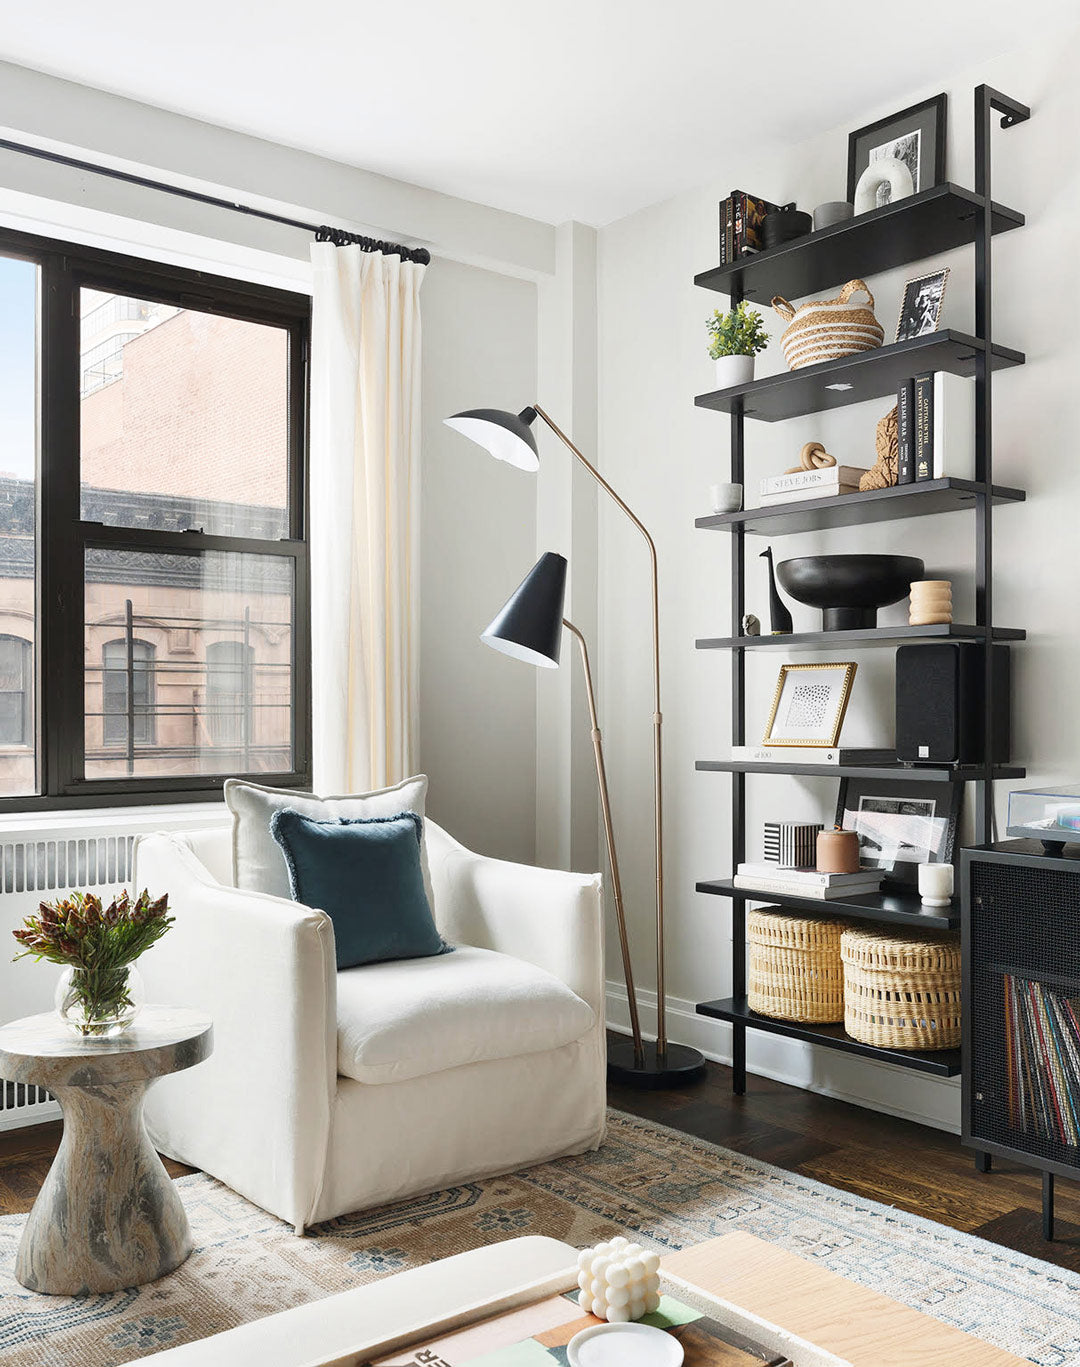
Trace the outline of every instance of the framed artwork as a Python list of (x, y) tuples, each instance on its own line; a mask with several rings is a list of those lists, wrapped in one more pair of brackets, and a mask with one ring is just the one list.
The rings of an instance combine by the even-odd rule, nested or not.
[(900, 309), (895, 340), (902, 341), (936, 331), (939, 326), (944, 295), (950, 268), (946, 267), (929, 274), (910, 280), (906, 283)]
[(857, 667), (853, 661), (819, 664), (786, 664), (781, 666), (770, 714), (762, 744), (769, 746), (813, 746), (829, 749), (837, 744)]
[(841, 779), (834, 824), (859, 834), (861, 867), (880, 869), (888, 882), (917, 886), (919, 863), (952, 863), (965, 784), (912, 780)]
[[(847, 196), (849, 202), (854, 202), (856, 186), (861, 175), (872, 161), (895, 158), (903, 162), (910, 170), (915, 194), (945, 180), (946, 115), (947, 96), (943, 93), (849, 134)], [(890, 190), (886, 184), (878, 188), (877, 208), (890, 201)]]

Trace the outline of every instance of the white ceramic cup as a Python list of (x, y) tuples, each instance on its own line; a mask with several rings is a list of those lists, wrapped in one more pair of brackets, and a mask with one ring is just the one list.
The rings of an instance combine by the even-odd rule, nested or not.
[(718, 483), (709, 486), (710, 505), (714, 513), (721, 514), (740, 510), (742, 506), (743, 492), (743, 487), (741, 483)]
[(922, 903), (931, 906), (949, 906), (954, 888), (954, 867), (950, 864), (921, 863), (918, 869), (918, 885)]

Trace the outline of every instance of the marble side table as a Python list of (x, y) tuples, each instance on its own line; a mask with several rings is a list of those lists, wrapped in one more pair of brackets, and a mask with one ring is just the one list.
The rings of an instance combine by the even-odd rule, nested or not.
[(0, 1026), (0, 1079), (44, 1086), (56, 1097), (65, 1116), (61, 1146), (26, 1223), (16, 1260), (16, 1279), (32, 1291), (61, 1295), (109, 1292), (146, 1283), (167, 1274), (183, 1263), (192, 1250), (190, 1231), (181, 1201), (146, 1133), (142, 1117), (143, 1097), (154, 1079), (198, 1064), (212, 1053), (213, 1022), (194, 1011), (146, 1005), (126, 1033), (111, 1039), (81, 1039), (50, 1012)]

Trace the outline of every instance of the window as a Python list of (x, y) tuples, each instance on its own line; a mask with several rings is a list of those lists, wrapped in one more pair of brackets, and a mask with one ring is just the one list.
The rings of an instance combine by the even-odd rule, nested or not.
[(24, 747), (32, 745), (31, 718), (32, 676), (31, 643), (26, 639), (9, 635), (0, 635), (0, 747)]
[(210, 737), (215, 745), (250, 747), (252, 738), (254, 680), (253, 671), (254, 648), (241, 641), (224, 641), (213, 642), (207, 649), (207, 682), (206, 695)]
[(209, 797), (229, 774), (258, 775), (285, 786), (310, 782), (308, 566), (303, 497), (309, 300), (304, 296), (0, 230), (0, 686), (0, 808)]
[[(105, 642), (102, 653), (102, 729), (104, 745), (129, 745), (144, 745), (152, 743), (154, 737), (153, 683), (154, 645), (132, 637), (129, 654), (127, 638)], [(128, 712), (129, 692), (132, 700), (131, 718)]]

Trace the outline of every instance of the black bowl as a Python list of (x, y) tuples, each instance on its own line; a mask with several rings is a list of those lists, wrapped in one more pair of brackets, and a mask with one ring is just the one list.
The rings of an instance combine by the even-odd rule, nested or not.
[(801, 603), (822, 609), (824, 631), (869, 628), (875, 627), (878, 608), (898, 602), (908, 594), (910, 583), (924, 577), (924, 561), (906, 556), (865, 554), (861, 555), (825, 555), (789, 559), (776, 565), (776, 577), (788, 594)]

